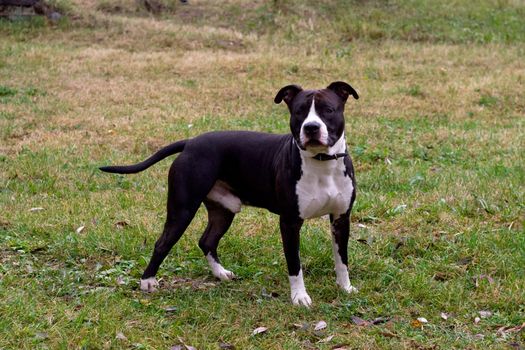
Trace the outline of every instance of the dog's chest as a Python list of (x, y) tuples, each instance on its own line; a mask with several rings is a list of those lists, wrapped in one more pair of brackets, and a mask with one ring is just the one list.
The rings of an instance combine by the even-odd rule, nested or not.
[(323, 166), (307, 164), (303, 164), (302, 169), (302, 175), (296, 186), (296, 192), (298, 199), (298, 205), (300, 217), (304, 219), (322, 216), (328, 214), (332, 214), (335, 216), (345, 213), (349, 208), (353, 189), (352, 181), (350, 177), (344, 173), (346, 169), (342, 160), (337, 162), (335, 167), (330, 164)]

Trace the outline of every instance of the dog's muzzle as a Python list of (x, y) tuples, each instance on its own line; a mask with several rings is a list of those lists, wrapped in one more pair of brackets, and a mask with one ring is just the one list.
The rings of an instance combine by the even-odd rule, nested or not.
[(304, 147), (309, 146), (325, 146), (323, 142), (322, 143), (320, 139), (321, 135), (321, 131), (320, 133), (321, 126), (319, 123), (315, 122), (311, 122), (304, 124), (302, 128), (304, 137), (303, 141), (303, 145)]

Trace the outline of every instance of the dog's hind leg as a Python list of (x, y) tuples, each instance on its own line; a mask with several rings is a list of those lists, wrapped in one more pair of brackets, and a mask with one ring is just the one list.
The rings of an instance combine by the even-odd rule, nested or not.
[(163, 232), (155, 244), (154, 250), (150, 261), (141, 278), (140, 286), (141, 290), (151, 292), (155, 290), (158, 285), (155, 276), (161, 264), (172, 248), (180, 238), (192, 220), (200, 205), (203, 201), (215, 182), (214, 175), (195, 177), (192, 172), (204, 174), (206, 170), (192, 164), (188, 165), (183, 153), (174, 162), (170, 170), (168, 186), (167, 213), (167, 217)]
[(226, 232), (230, 226), (234, 217), (235, 213), (215, 202), (208, 200), (204, 202), (208, 212), (208, 224), (206, 229), (199, 241), (199, 246), (203, 252), (207, 259), (213, 274), (217, 278), (221, 280), (230, 280), (236, 277), (234, 273), (224, 268), (220, 263), (217, 252), (217, 248), (220, 240)]
[(153, 253), (150, 261), (141, 278), (140, 285), (141, 290), (149, 292), (155, 291), (158, 284), (155, 276), (161, 264), (166, 257), (173, 246), (180, 238), (191, 221), (195, 213), (184, 209), (177, 210), (178, 215), (174, 218), (168, 218), (165, 224), (163, 232), (159, 239), (156, 241)]

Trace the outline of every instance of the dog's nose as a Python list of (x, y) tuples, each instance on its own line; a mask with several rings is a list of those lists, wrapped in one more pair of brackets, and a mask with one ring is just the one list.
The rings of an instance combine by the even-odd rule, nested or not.
[(304, 129), (305, 134), (310, 135), (314, 135), (318, 132), (320, 128), (320, 124), (315, 122), (309, 122), (303, 126), (303, 131)]

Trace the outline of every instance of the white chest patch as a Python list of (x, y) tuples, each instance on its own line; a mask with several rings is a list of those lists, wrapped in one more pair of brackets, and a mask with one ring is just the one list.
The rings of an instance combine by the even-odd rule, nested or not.
[(296, 193), (298, 197), (298, 204), (300, 217), (304, 219), (322, 216), (328, 214), (333, 214), (336, 218), (347, 211), (349, 207), (353, 190), (352, 180), (349, 176), (345, 176), (345, 167), (343, 159), (324, 161), (319, 161), (312, 159), (303, 159), (302, 170), (302, 175), (296, 186)]

